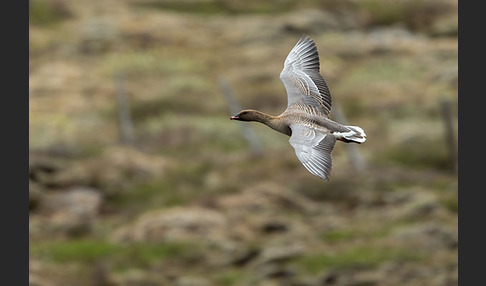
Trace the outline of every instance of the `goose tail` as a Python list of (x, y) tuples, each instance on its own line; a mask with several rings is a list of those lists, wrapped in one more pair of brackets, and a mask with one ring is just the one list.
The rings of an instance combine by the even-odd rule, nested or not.
[(338, 140), (340, 140), (347, 143), (351, 143), (352, 142), (360, 144), (366, 141), (366, 134), (363, 129), (357, 126), (346, 126), (350, 131), (341, 133), (335, 132), (334, 134)]

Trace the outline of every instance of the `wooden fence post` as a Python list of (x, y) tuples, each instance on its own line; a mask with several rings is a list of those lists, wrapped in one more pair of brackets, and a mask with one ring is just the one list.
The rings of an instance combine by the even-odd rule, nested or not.
[[(233, 94), (232, 88), (227, 80), (222, 76), (220, 76), (218, 82), (219, 82), (219, 86), (224, 96), (229, 109), (232, 115), (237, 114), (241, 109)], [(256, 156), (259, 156), (263, 155), (263, 149), (256, 135), (250, 127), (242, 122), (238, 122), (240, 127), (240, 130), (243, 136), (249, 144), (252, 154)]]
[(456, 174), (458, 173), (458, 161), (456, 141), (455, 132), (454, 134), (453, 115), (452, 104), (451, 100), (444, 98), (440, 100), (441, 111), (443, 119), (445, 130), (445, 140), (448, 147), (451, 170)]
[(117, 88), (117, 99), (118, 107), (119, 123), (121, 139), (124, 144), (129, 145), (133, 145), (135, 141), (134, 130), (130, 109), (130, 105), (128, 97), (125, 90), (124, 81), (124, 76), (121, 74), (117, 74), (115, 80)]
[[(353, 143), (347, 143), (349, 144), (345, 144), (346, 149), (349, 160), (355, 171), (359, 173), (365, 170), (366, 166), (366, 163), (359, 151)], [(345, 116), (343, 111), (342, 110), (339, 105), (335, 104), (334, 104), (332, 108), (332, 114), (335, 120), (340, 123), (346, 125), (348, 124)]]

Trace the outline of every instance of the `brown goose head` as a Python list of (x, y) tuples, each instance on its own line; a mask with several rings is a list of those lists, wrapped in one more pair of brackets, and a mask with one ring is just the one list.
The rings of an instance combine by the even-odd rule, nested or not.
[(261, 112), (256, 110), (246, 109), (248, 110), (243, 110), (238, 113), (237, 115), (230, 117), (231, 120), (246, 121), (256, 121), (261, 122), (269, 116)]

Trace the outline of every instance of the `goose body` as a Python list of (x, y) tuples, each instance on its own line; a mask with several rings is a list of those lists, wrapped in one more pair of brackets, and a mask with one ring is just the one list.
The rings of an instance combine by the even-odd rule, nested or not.
[(325, 180), (329, 179), (332, 166), (332, 158), (331, 153), (337, 140), (347, 143), (353, 142), (360, 144), (366, 141), (366, 135), (363, 129), (357, 126), (349, 126), (341, 124), (330, 119), (331, 106), (332, 102), (330, 92), (320, 72), (319, 56), (314, 41), (308, 37), (302, 36), (286, 58), (280, 78), (284, 85), (287, 93), (288, 103), (286, 110), (278, 116), (272, 116), (256, 110), (248, 109), (240, 111), (237, 115), (231, 117), (232, 120), (260, 122), (279, 132), (290, 136), (289, 143), (293, 147), (298, 158), (309, 172)]

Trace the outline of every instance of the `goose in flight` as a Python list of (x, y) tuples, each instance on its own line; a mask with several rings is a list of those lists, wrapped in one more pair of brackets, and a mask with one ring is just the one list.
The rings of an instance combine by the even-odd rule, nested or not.
[(231, 117), (232, 120), (260, 122), (279, 132), (290, 136), (289, 143), (295, 150), (296, 156), (310, 173), (325, 180), (329, 180), (332, 166), (332, 160), (331, 153), (337, 140), (347, 143), (353, 142), (360, 144), (366, 141), (366, 135), (363, 129), (357, 126), (349, 126), (338, 123), (330, 119), (331, 105), (332, 101), (329, 89), (320, 72), (319, 56), (316, 45), (310, 37), (302, 36), (286, 58), (280, 78), (284, 85), (287, 93), (288, 104), (286, 110), (278, 116), (272, 116), (256, 110), (246, 109)]

